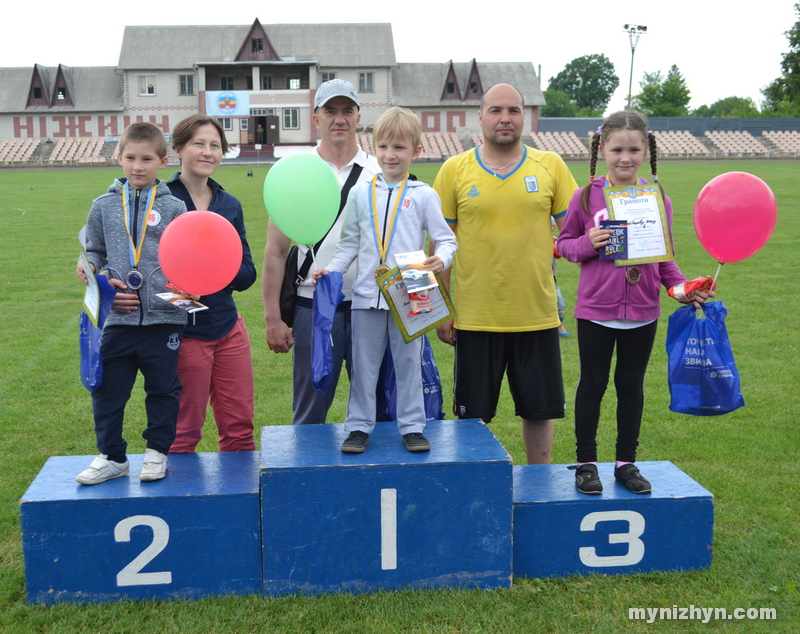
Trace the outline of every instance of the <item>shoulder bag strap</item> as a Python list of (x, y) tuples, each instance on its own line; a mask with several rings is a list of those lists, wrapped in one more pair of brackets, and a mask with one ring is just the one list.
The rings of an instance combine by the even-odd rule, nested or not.
[[(340, 206), (336, 218), (330, 228), (319, 242), (315, 244), (313, 248), (314, 254), (316, 254), (332, 228), (335, 224), (342, 212), (347, 200), (350, 191), (357, 181), (363, 169), (362, 165), (354, 163), (350, 173), (346, 181), (341, 190)], [(306, 277), (313, 261), (313, 257), (310, 248), (306, 254), (305, 259), (297, 274), (298, 286)]]

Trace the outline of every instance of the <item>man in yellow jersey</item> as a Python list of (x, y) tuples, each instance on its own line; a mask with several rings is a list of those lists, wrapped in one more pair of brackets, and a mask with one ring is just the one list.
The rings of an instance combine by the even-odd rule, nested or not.
[[(507, 373), (517, 415), (523, 419), (523, 434), (528, 464), (550, 463), (554, 418), (564, 418), (565, 405), (558, 331), (559, 321), (552, 269), (552, 217), (560, 228), (576, 183), (564, 161), (556, 153), (539, 151), (521, 143), (525, 112), (522, 94), (509, 84), (498, 84), (485, 91), (478, 116), (485, 143), (446, 161), (433, 184), (441, 199), (443, 215), (457, 236), (459, 247), (455, 260), (454, 302), (458, 318), (437, 328), (439, 339), (456, 347), (454, 411), (460, 418), (479, 418), (489, 423), (495, 414), (503, 377)], [(449, 270), (442, 275), (449, 286)]]

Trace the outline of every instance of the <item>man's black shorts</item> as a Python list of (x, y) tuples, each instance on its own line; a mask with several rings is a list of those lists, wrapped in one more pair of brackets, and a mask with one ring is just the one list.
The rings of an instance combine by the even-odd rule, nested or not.
[(455, 351), (454, 413), (460, 418), (478, 418), (488, 423), (495, 417), (503, 376), (507, 373), (510, 389), (515, 405), (515, 414), (521, 418), (534, 421), (561, 418), (565, 416), (565, 404), (558, 327), (546, 330), (517, 332), (491, 332), (458, 330)]

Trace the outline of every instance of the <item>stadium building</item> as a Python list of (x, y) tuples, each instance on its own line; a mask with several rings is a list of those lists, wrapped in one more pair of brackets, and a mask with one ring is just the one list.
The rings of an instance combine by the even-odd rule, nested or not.
[[(532, 62), (486, 63), (397, 63), (390, 24), (290, 24), (264, 25), (257, 19), (249, 26), (126, 26), (117, 67), (58, 67), (0, 68), (0, 136), (33, 153), (38, 145), (75, 146), (75, 139), (97, 147), (90, 152), (102, 163), (102, 143), (116, 140), (126, 126), (135, 121), (152, 121), (168, 134), (181, 119), (199, 112), (220, 118), (230, 143), (240, 147), (241, 156), (268, 156), (287, 147), (316, 145), (318, 135), (311, 118), (315, 93), (320, 83), (333, 78), (345, 79), (356, 85), (361, 103), (361, 125), (367, 130), (387, 107), (398, 104), (418, 113), (426, 133), (463, 136), (479, 129), (477, 114), (483, 91), (498, 82), (511, 83), (522, 91), (528, 111), (525, 133), (538, 132), (539, 108), (545, 103)], [(51, 160), (57, 148), (49, 147)]]

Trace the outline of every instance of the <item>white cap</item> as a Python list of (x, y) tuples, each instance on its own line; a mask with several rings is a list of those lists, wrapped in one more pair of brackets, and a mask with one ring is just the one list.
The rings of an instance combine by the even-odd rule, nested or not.
[(332, 79), (321, 84), (316, 93), (314, 109), (324, 106), (327, 102), (336, 97), (345, 97), (351, 100), (360, 108), (360, 104), (358, 98), (355, 88), (350, 82), (340, 79)]

